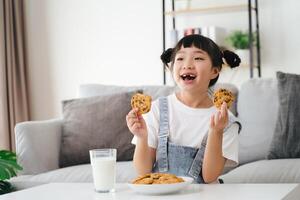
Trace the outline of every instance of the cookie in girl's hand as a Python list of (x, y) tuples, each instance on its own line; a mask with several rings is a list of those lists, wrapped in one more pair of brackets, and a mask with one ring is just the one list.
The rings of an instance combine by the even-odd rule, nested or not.
[(131, 101), (131, 105), (133, 109), (136, 108), (138, 108), (138, 114), (144, 114), (150, 111), (151, 107), (151, 103), (152, 99), (151, 96), (145, 95), (140, 93), (136, 93), (136, 94), (132, 96)]
[(229, 109), (230, 108), (232, 104), (235, 99), (234, 95), (228, 90), (226, 89), (221, 88), (219, 89), (218, 90), (214, 92), (213, 101), (215, 106), (219, 109), (220, 109), (222, 104), (223, 104), (224, 100), (227, 104), (227, 108)]

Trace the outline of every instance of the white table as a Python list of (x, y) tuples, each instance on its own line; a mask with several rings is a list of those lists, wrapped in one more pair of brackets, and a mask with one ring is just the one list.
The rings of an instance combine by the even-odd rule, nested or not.
[(201, 199), (210, 200), (224, 200), (228, 199), (232, 200), (237, 199), (248, 200), (246, 199), (257, 200), (261, 199), (266, 200), (271, 200), (282, 199), (289, 194), (292, 190), (296, 190), (298, 188), (298, 184), (212, 184), (208, 185), (200, 184), (191, 185), (181, 192), (168, 195), (161, 195), (153, 196), (137, 194), (132, 191), (126, 184), (117, 184), (116, 191), (115, 193), (107, 193), (103, 194), (94, 192), (92, 183), (51, 183), (15, 192), (0, 196), (0, 200), (126, 200), (145, 200), (149, 199), (172, 200), (190, 200), (194, 199), (203, 200)]

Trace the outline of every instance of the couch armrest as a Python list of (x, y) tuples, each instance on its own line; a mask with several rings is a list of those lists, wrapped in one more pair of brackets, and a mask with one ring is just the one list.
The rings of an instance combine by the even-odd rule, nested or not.
[(62, 119), (51, 119), (53, 120), (37, 121), (30, 121), (26, 122), (18, 123), (15, 128), (16, 142), (16, 151), (18, 162), (24, 169), (19, 173), (23, 175), (28, 174), (36, 174), (59, 168), (59, 156), (61, 139), (62, 125)]

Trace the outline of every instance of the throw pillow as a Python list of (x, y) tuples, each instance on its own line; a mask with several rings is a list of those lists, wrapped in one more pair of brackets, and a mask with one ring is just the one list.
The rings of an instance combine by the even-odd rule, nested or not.
[(300, 100), (300, 75), (277, 72), (278, 85), (279, 103), (279, 108), (277, 122), (270, 149), (267, 159), (293, 158), (300, 158)]
[(270, 145), (273, 137), (278, 113), (278, 109), (279, 105), (278, 98), (277, 80), (274, 78), (254, 78), (250, 79), (242, 84), (239, 91), (237, 108), (238, 112), (238, 117), (243, 127), (239, 136), (239, 165), (259, 160), (265, 159), (268, 154)]
[(63, 119), (62, 137), (60, 157), (60, 167), (63, 167), (80, 164), (90, 163), (89, 156), (89, 149), (106, 148), (117, 148), (117, 161), (125, 161), (132, 160), (134, 149), (134, 145), (130, 144), (133, 137), (128, 128), (126, 122), (126, 115), (131, 109), (131, 96), (136, 92), (126, 92), (115, 94), (63, 101)]

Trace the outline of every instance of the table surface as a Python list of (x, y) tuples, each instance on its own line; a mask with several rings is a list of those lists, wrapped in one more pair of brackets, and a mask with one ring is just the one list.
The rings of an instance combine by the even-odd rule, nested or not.
[(265, 200), (269, 199), (271, 200), (282, 199), (294, 190), (300, 186), (297, 184), (192, 184), (183, 190), (174, 194), (162, 195), (147, 195), (137, 194), (128, 187), (127, 184), (116, 184), (116, 192), (112, 193), (96, 193), (92, 183), (51, 183), (15, 192), (3, 195), (0, 196), (0, 200), (55, 200), (99, 200), (138, 200), (142, 199), (145, 200), (149, 199), (172, 200), (180, 199), (181, 200), (203, 199), (208, 200), (221, 200), (231, 199), (229, 200), (239, 199), (248, 200), (246, 199), (256, 200), (261, 199)]

